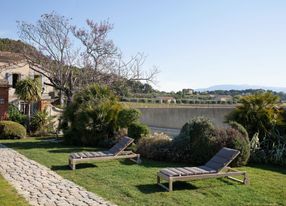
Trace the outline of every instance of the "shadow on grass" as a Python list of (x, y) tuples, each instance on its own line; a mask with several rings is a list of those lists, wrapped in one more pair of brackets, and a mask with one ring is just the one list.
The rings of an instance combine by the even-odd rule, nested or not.
[(105, 149), (99, 148), (88, 148), (76, 146), (69, 145), (64, 143), (63, 142), (59, 143), (44, 141), (25, 141), (21, 142), (21, 141), (14, 142), (10, 141), (12, 142), (5, 142), (1, 143), (8, 147), (14, 149), (23, 149), (27, 150), (32, 149), (49, 149), (48, 152), (53, 153), (68, 153), (86, 151), (94, 151), (103, 150)]
[(266, 170), (274, 172), (277, 172), (282, 174), (286, 174), (286, 168), (284, 168), (281, 166), (274, 165), (270, 164), (257, 164), (251, 163), (245, 166), (259, 169)]
[[(141, 158), (142, 161), (138, 166), (149, 168), (156, 168), (173, 167), (182, 167), (191, 166), (186, 163), (185, 164), (183, 163), (165, 162), (163, 161), (155, 161)], [(125, 159), (120, 161), (120, 163), (124, 165), (132, 165), (137, 164), (132, 161), (128, 159)]]
[[(145, 194), (148, 194), (160, 192), (168, 192), (157, 184), (145, 184), (143, 185), (138, 185), (136, 186), (140, 191), (141, 192)], [(197, 187), (192, 184), (188, 182), (180, 182), (178, 181), (173, 183), (173, 189), (177, 191), (184, 190), (195, 190), (199, 188)], [(168, 187), (167, 183), (162, 183), (167, 187)]]
[(10, 148), (17, 149), (46, 149), (59, 148), (63, 148), (68, 146), (61, 143), (54, 143), (43, 141), (28, 142), (24, 141), (26, 142), (8, 142), (2, 143), (6, 146)]
[[(70, 165), (53, 165), (51, 168), (51, 170), (56, 171), (65, 171), (69, 170), (72, 171), (70, 167), (68, 166)], [(82, 164), (77, 164), (76, 166), (76, 170), (81, 169), (89, 168), (93, 168), (97, 167), (96, 165), (89, 163), (80, 163)]]
[(71, 148), (65, 148), (67, 147), (60, 149), (53, 149), (48, 151), (48, 152), (53, 153), (68, 153), (79, 152), (94, 151), (98, 151), (98, 149), (89, 148), (91, 149), (83, 148), (79, 148), (81, 147), (75, 148), (77, 147)]

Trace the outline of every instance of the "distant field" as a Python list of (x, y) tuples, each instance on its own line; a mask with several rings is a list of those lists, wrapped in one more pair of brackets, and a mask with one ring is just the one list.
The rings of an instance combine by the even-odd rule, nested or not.
[(123, 104), (125, 104), (133, 108), (233, 108), (237, 106), (237, 104), (200, 104), (164, 104), (146, 103), (139, 103), (127, 102), (123, 102)]

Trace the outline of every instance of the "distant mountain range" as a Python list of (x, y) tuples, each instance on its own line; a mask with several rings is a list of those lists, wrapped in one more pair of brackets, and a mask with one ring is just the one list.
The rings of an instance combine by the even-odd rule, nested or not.
[(226, 84), (224, 85), (216, 85), (206, 88), (202, 88), (196, 89), (194, 90), (202, 92), (205, 91), (223, 90), (239, 90), (254, 89), (258, 89), (271, 90), (277, 92), (285, 92), (286, 94), (286, 87), (270, 87), (266, 86), (250, 85), (236, 85)]

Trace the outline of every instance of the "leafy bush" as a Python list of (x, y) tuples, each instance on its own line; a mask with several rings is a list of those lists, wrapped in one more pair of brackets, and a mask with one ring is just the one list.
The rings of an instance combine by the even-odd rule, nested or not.
[(10, 121), (18, 122), (19, 123), (23, 125), (26, 125), (27, 120), (27, 116), (21, 113), (17, 107), (11, 104), (10, 104), (8, 108), (8, 116)]
[(155, 103), (157, 103), (161, 104), (163, 102), (159, 99), (157, 99), (156, 98)]
[(131, 125), (130, 124), (139, 120), (141, 113), (139, 110), (135, 109), (122, 109), (118, 114), (118, 126), (122, 128), (127, 128)]
[(240, 151), (240, 153), (238, 157), (230, 164), (234, 166), (239, 166), (246, 165), (248, 161), (250, 154), (250, 145), (248, 137), (236, 129), (232, 128), (228, 128), (226, 129), (216, 129), (215, 132), (215, 138), (213, 139), (214, 143), (215, 153), (219, 151), (222, 147), (226, 147), (236, 149)]
[(181, 99), (177, 99), (176, 102), (177, 104), (181, 104), (182, 102), (182, 100)]
[(95, 84), (91, 85), (75, 94), (72, 103), (66, 107), (63, 115), (61, 128), (63, 129), (65, 140), (70, 143), (80, 145), (90, 145), (94, 146), (103, 145), (111, 141), (114, 137), (116, 132), (119, 128), (117, 124), (117, 120), (119, 111), (122, 110), (122, 105), (118, 103), (117, 99), (110, 89), (106, 87), (102, 87)]
[(31, 119), (31, 131), (36, 135), (46, 135), (53, 131), (54, 129), (54, 125), (53, 121), (54, 117), (50, 116), (46, 109), (43, 111), (39, 111), (35, 114), (34, 115)]
[(238, 166), (245, 165), (249, 159), (250, 151), (250, 146), (247, 134), (242, 126), (236, 123), (232, 123), (233, 128), (221, 129), (215, 128), (212, 122), (208, 119), (204, 117), (196, 117), (182, 127), (180, 134), (171, 141), (164, 137), (158, 139), (149, 137), (143, 138), (139, 141), (138, 150), (144, 157), (156, 160), (169, 160), (177, 162), (187, 162), (196, 165), (204, 164), (223, 147), (227, 147), (239, 150), (241, 153), (231, 165)]
[(144, 98), (140, 98), (139, 101), (141, 103), (147, 103), (148, 101), (148, 100)]
[(0, 138), (3, 139), (18, 139), (25, 138), (26, 136), (26, 128), (22, 125), (16, 122), (10, 121), (0, 121)]
[(148, 127), (147, 126), (147, 125), (137, 122), (134, 122), (130, 124), (128, 128), (128, 136), (135, 139), (135, 141), (137, 141), (142, 137), (148, 135), (150, 132)]
[(169, 136), (163, 133), (154, 133), (153, 135), (149, 135), (140, 139), (137, 145), (137, 153), (138, 153), (143, 157), (150, 159), (157, 160), (167, 160), (170, 153), (171, 147), (171, 140)]
[(237, 122), (233, 121), (229, 121), (231, 122), (228, 122), (228, 125), (237, 130), (246, 138), (249, 139), (249, 136), (247, 131), (242, 125)]
[(194, 164), (202, 164), (209, 160), (213, 154), (211, 145), (215, 128), (212, 122), (208, 119), (204, 117), (196, 117), (189, 122), (184, 125), (181, 130), (179, 135), (174, 139), (172, 144), (173, 150), (173, 161), (179, 161), (188, 162)]

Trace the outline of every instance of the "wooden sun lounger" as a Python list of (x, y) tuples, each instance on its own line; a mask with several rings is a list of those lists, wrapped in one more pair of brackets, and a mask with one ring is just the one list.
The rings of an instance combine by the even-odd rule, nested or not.
[(74, 170), (76, 169), (76, 164), (86, 162), (102, 160), (123, 159), (129, 158), (131, 160), (137, 163), (141, 163), (140, 154), (136, 154), (131, 151), (123, 151), (135, 140), (126, 136), (120, 139), (118, 143), (113, 146), (112, 148), (106, 151), (92, 152), (87, 152), (71, 153), (69, 157), (69, 165), (73, 171)]
[[(165, 168), (160, 170), (157, 174), (157, 184), (162, 187), (168, 191), (173, 191), (173, 181), (186, 181), (199, 179), (214, 178), (220, 178), (225, 177), (232, 180), (246, 184), (250, 183), (246, 171), (238, 171), (231, 168), (227, 166), (241, 153), (237, 150), (226, 148), (222, 148), (212, 159), (208, 161), (205, 165), (197, 167), (189, 167), (169, 168)], [(160, 183), (161, 179), (168, 181), (168, 187)], [(237, 179), (232, 176), (243, 176), (243, 180)]]

